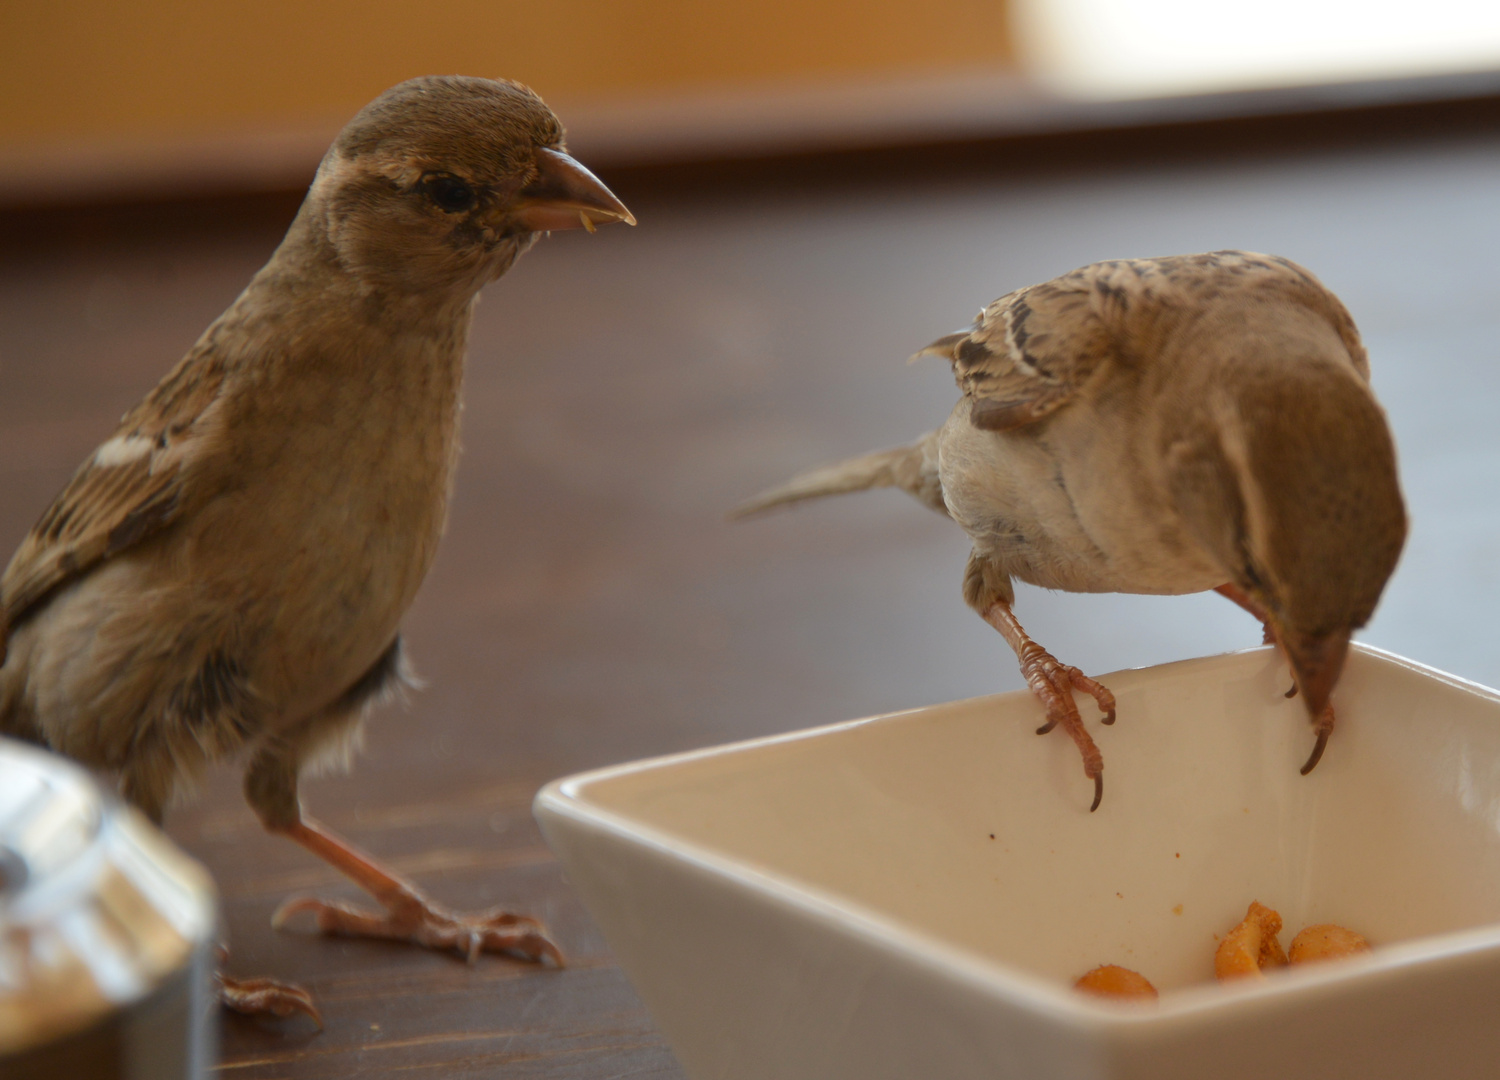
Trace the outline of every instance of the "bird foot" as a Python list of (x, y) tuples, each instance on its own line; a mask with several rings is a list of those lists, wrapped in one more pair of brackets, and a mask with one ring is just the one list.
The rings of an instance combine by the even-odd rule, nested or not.
[(982, 617), (1004, 637), (1017, 656), (1022, 674), (1032, 692), (1041, 700), (1048, 721), (1037, 729), (1037, 734), (1046, 734), (1060, 724), (1072, 739), (1082, 755), (1085, 774), (1094, 781), (1095, 793), (1089, 812), (1096, 811), (1102, 800), (1102, 755), (1085, 728), (1073, 696), (1074, 688), (1092, 695), (1104, 715), (1103, 724), (1113, 724), (1116, 716), (1116, 699), (1108, 689), (1076, 668), (1061, 663), (1026, 634), (1006, 601), (996, 600), (983, 610)]
[(1075, 667), (1064, 664), (1031, 641), (1020, 657), (1021, 671), (1033, 693), (1039, 698), (1045, 710), (1046, 722), (1036, 730), (1038, 735), (1045, 734), (1060, 725), (1078, 747), (1083, 760), (1085, 774), (1095, 782), (1095, 795), (1089, 811), (1096, 811), (1102, 799), (1102, 755), (1085, 728), (1073, 695), (1075, 688), (1093, 696), (1104, 716), (1103, 723), (1114, 724), (1117, 705), (1111, 691)]
[(300, 987), (268, 978), (239, 979), (226, 975), (221, 971), (215, 973), (220, 1004), (224, 1007), (246, 1015), (268, 1015), (283, 1019), (297, 1013), (305, 1015), (314, 1021), (321, 1032), (324, 1026), (321, 1016), (310, 994)]
[(1335, 724), (1335, 714), (1331, 704), (1326, 706), (1313, 725), (1316, 738), (1315, 745), (1309, 757), (1300, 770), (1302, 775), (1308, 775), (1316, 766), (1320, 760)]
[[(1260, 620), (1263, 626), (1263, 644), (1274, 645), (1286, 655), (1267, 613), (1246, 593), (1233, 583), (1217, 587), (1215, 591), (1229, 599)], [(1316, 738), (1315, 745), (1309, 757), (1300, 770), (1302, 775), (1307, 775), (1315, 768), (1322, 756), (1335, 722), (1332, 706), (1328, 704), (1313, 723)], [(1294, 677), (1291, 687), (1282, 696), (1288, 700), (1299, 696), (1299, 687)]]
[(434, 902), (413, 888), (386, 891), (378, 897), (386, 909), (383, 913), (364, 910), (347, 903), (305, 897), (288, 900), (279, 907), (272, 918), (273, 928), (282, 928), (291, 917), (303, 912), (312, 912), (318, 930), (325, 934), (398, 940), (438, 950), (454, 949), (472, 963), (484, 952), (506, 953), (533, 962), (548, 960), (560, 968), (564, 963), (561, 952), (538, 921), (497, 908), (471, 914), (455, 912)]

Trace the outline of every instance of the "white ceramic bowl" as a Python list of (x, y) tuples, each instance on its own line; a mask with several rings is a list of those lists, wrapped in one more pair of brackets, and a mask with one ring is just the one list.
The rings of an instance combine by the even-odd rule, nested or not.
[[(544, 833), (688, 1072), (696, 1080), (1208, 1079), (1500, 1077), (1500, 694), (1389, 654), (1356, 648), (1334, 699), (1340, 719), (1321, 765), (1307, 778), (1298, 774), (1313, 739), (1300, 702), (1283, 699), (1288, 670), (1268, 648), (1104, 676), (1118, 698), (1118, 724), (1102, 728), (1088, 699), (1079, 702), (1106, 759), (1104, 803), (1095, 814), (1074, 746), (1058, 732), (1038, 739), (1039, 706), (1024, 692), (943, 705), (594, 772), (549, 784), (535, 802)], [(1278, 972), (1256, 985), (1216, 985), (1211, 968), (1217, 938), (1238, 922), (1255, 899), (1284, 915), (1283, 944), (1303, 925), (1330, 921), (1362, 931), (1377, 947), (1366, 957)], [(1070, 989), (1076, 976), (1103, 962), (1141, 971), (1163, 992), (1156, 1004), (1113, 1004)]]

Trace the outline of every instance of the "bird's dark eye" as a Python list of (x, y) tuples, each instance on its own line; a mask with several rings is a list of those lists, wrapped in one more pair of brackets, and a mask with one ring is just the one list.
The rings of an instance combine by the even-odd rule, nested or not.
[(470, 209), (475, 205), (477, 198), (475, 191), (468, 183), (450, 174), (442, 173), (427, 173), (420, 181), (423, 192), (433, 203), (446, 212), (458, 212)]

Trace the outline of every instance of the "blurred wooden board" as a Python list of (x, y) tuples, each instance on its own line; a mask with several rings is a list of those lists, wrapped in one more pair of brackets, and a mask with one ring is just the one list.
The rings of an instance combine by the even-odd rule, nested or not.
[[(225, 1018), (222, 1075), (253, 1080), (329, 1077), (681, 1077), (672, 1056), (541, 842), (528, 810), (542, 782), (581, 768), (1021, 686), (1009, 652), (958, 599), (966, 542), (951, 524), (893, 493), (876, 493), (730, 527), (722, 514), (738, 500), (806, 465), (910, 438), (942, 421), (955, 395), (947, 372), (902, 360), (1002, 292), (1100, 258), (1232, 247), (1274, 251), (1306, 263), (1343, 297), (1363, 329), (1397, 436), (1414, 527), (1404, 559), (1365, 640), (1493, 685), (1500, 677), (1491, 614), (1500, 603), (1500, 376), (1493, 251), (1500, 250), (1500, 135), (1472, 131), (1443, 138), (1344, 142), (1332, 149), (1059, 157), (1020, 168), (993, 156), (825, 169), (624, 176), (621, 187), (642, 225), (549, 238), (484, 296), (471, 348), (463, 462), (448, 538), (405, 629), (427, 689), (377, 717), (353, 774), (308, 781), (308, 808), (457, 907), (507, 903), (549, 921), (572, 961), (559, 972), (487, 956), (471, 968), (454, 956), (270, 930), (268, 915), (287, 893), (359, 896), (299, 848), (261, 833), (227, 769), (168, 819), (170, 833), (214, 872), (222, 891), (234, 972), (301, 980), (318, 995), (329, 1029)], [(0, 264), (0, 546), (12, 547), (111, 423), (178, 358), (274, 248), (293, 204), (267, 201), (11, 221)], [(1017, 613), (1062, 658), (1095, 673), (1252, 645), (1259, 628), (1218, 598), (1073, 597), (1022, 589)], [(1127, 715), (1100, 742), (1131, 738)]]
[(541, 6), (486, 0), (450, 0), (440, 18), (416, 18), (401, 0), (270, 0), (204, 5), (188, 0), (163, 0), (127, 7), (101, 0), (56, 0), (48, 5), (9, 7), (0, 48), (0, 146), (92, 139), (123, 132), (148, 139), (305, 126), (345, 118), (389, 85), (426, 73), (459, 73), (519, 79), (549, 98), (616, 100), (646, 94), (696, 95), (728, 87), (870, 78), (979, 68), (1004, 71), (1015, 61), (1007, 0), (931, 0), (918, 6), (902, 0), (726, 0), (710, 5), (687, 0), (560, 0)]
[[(1019, 157), (1037, 152), (1097, 155), (1102, 146), (1125, 146), (1137, 157), (1150, 145), (1267, 145), (1269, 141), (1324, 142), (1492, 126), (1500, 112), (1500, 70), (1122, 99), (1068, 98), (1003, 64), (965, 64), (952, 57), (941, 69), (804, 74), (700, 87), (690, 93), (671, 88), (590, 94), (535, 81), (567, 126), (569, 147), (596, 171), (669, 170), (678, 175), (686, 164), (722, 163), (740, 169), (748, 162), (868, 154), (896, 157)], [(0, 209), (291, 192), (305, 188), (330, 141), (363, 101), (386, 85), (377, 81), (361, 96), (310, 118), (242, 120), (186, 130), (144, 131), (123, 123), (85, 135), (0, 140)]]

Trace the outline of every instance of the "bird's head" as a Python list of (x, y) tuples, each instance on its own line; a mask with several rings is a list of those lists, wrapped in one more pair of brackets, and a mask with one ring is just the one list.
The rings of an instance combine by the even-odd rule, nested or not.
[(1352, 632), (1367, 623), (1397, 562), (1407, 530), (1392, 438), (1383, 411), (1335, 337), (1327, 334), (1303, 355), (1256, 356), (1254, 345), (1217, 372), (1192, 409), (1199, 418), (1167, 451), (1169, 482), (1182, 518), (1237, 585), (1264, 610), (1289, 660), (1304, 704), (1314, 719), (1322, 713), (1339, 678)]
[(471, 292), (501, 274), (544, 232), (622, 221), (634, 225), (634, 216), (602, 183), (564, 151), (562, 124), (537, 94), (516, 83), (469, 77), (439, 76), (409, 80), (385, 92), (360, 111), (340, 133), (321, 164), (300, 217), (324, 238), (338, 264), (375, 285), (406, 292)]

